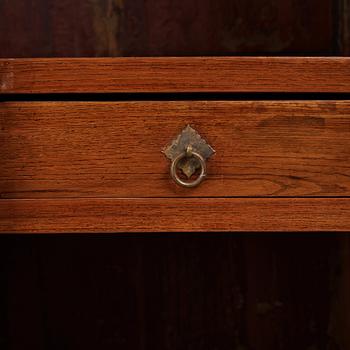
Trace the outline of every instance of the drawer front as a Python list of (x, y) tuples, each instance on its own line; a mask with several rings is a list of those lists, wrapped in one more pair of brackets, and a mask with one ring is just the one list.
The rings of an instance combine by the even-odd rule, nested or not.
[[(318, 196), (350, 196), (350, 101), (344, 101), (127, 101), (121, 102), (7, 102), (1, 104), (0, 115), (0, 195), (2, 199), (22, 198), (26, 199), (41, 198), (110, 197), (241, 197), (270, 196), (275, 197)], [(161, 152), (179, 133), (189, 123), (217, 151), (207, 162), (207, 177), (197, 188), (184, 188), (174, 183), (169, 174), (170, 161)]]

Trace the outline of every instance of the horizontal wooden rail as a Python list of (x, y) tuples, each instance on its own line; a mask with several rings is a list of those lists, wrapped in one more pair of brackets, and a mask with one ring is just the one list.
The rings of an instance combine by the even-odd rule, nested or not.
[(166, 57), (153, 58), (130, 57), (126, 58), (109, 58), (13, 59), (0, 59), (0, 93), (97, 93), (142, 92), (253, 92), (289, 92), (293, 93), (314, 92), (350, 93), (350, 58), (340, 57)]
[(134, 199), (89, 199), (61, 199), (57, 200), (45, 199), (34, 200), (18, 199), (14, 200), (8, 199), (0, 200), (0, 232), (5, 233), (50, 233), (71, 232), (92, 233), (125, 232), (212, 231), (327, 231), (350, 231), (350, 199), (340, 198), (218, 198)]

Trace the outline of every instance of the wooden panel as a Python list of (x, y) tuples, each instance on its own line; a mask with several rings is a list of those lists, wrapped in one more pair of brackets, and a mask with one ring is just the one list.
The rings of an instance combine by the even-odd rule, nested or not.
[(333, 7), (338, 0), (310, 0), (306, 1), (296, 0), (275, 1), (271, 0), (218, 0), (214, 2), (210, 0), (191, 0), (176, 2), (169, 0), (147, 0), (124, 0), (121, 18), (122, 24), (120, 34), (121, 55), (211, 55), (215, 54), (226, 55), (241, 53), (250, 54), (263, 53), (276, 54), (280, 53), (319, 54), (333, 54), (335, 45), (336, 35), (334, 24), (336, 20)]
[(350, 234), (339, 236), (339, 247), (337, 264), (334, 269), (334, 274), (332, 282), (332, 292), (333, 294), (329, 328), (329, 335), (337, 340), (337, 343), (340, 349), (348, 349), (350, 346), (350, 335), (348, 330), (350, 329), (350, 301), (348, 297), (350, 288)]
[[(96, 17), (98, 9), (92, 6), (93, 0), (88, 1), (84, 0), (45, 0), (41, 8), (47, 8), (49, 12), (49, 17), (45, 19), (49, 24), (49, 29), (45, 34), (49, 39), (49, 46), (45, 48), (46, 52), (43, 57), (85, 57), (90, 56), (95, 57), (98, 53), (98, 43), (97, 32), (94, 23), (94, 13), (96, 10)], [(30, 53), (21, 51), (17, 53), (17, 57), (31, 57)], [(12, 43), (11, 47), (8, 51), (17, 49), (16, 44)], [(23, 33), (22, 38), (26, 38), (26, 33)], [(36, 52), (35, 48), (32, 48), (31, 52)], [(102, 38), (99, 40), (102, 42)]]
[(92, 1), (78, 0), (71, 1), (67, 0), (37, 0), (33, 1), (11, 0), (2, 0), (0, 4), (0, 57), (58, 57), (62, 56), (69, 57), (90, 56), (103, 55), (107, 51), (107, 46), (104, 51), (100, 51), (99, 47), (105, 44), (104, 37), (107, 33), (100, 33), (94, 25), (95, 17), (99, 22), (101, 27), (108, 16), (104, 13), (102, 19), (99, 15), (98, 8), (104, 1), (99, 5), (94, 7)]
[(111, 237), (96, 237), (80, 236), (68, 235), (64, 237), (27, 236), (32, 239), (32, 246), (40, 248), (40, 285), (43, 291), (41, 301), (45, 311), (45, 349), (65, 349), (69, 350), (78, 349), (123, 349), (127, 350), (144, 349), (146, 320), (145, 319), (145, 310), (148, 306), (145, 299), (145, 290), (151, 282), (145, 281), (143, 261), (143, 248), (146, 244), (146, 238), (141, 235), (136, 239), (131, 236), (130, 239), (122, 235)]
[(338, 0), (338, 20), (337, 24), (338, 28), (338, 40), (337, 40), (339, 47), (339, 51), (341, 55), (348, 56), (350, 55), (350, 0)]
[(41, 281), (42, 276), (39, 266), (39, 253), (37, 245), (27, 244), (32, 241), (29, 236), (23, 238), (19, 236), (14, 237), (3, 236), (0, 243), (1, 248), (0, 252), (6, 258), (4, 271), (7, 271), (7, 279), (1, 284), (1, 288), (4, 292), (2, 301), (6, 304), (6, 308), (2, 309), (1, 315), (6, 321), (4, 327), (7, 337), (7, 344), (0, 349), (16, 349), (29, 348), (43, 350), (47, 348), (45, 335), (46, 331), (46, 309), (44, 293)]
[(244, 271), (246, 285), (243, 293), (245, 302), (244, 307), (245, 311), (247, 348), (256, 350), (265, 349), (275, 350), (310, 349), (345, 349), (334, 344), (340, 344), (337, 337), (329, 332), (330, 315), (326, 313), (330, 311), (330, 305), (334, 291), (334, 275), (333, 264), (336, 259), (338, 238), (348, 236), (344, 234), (338, 235), (333, 233), (325, 234), (304, 233), (300, 234), (294, 233), (277, 235), (269, 234), (245, 234), (243, 247), (245, 258), (245, 264), (240, 264), (240, 271)]
[(0, 4), (0, 57), (44, 57), (51, 54), (51, 34), (49, 18), (49, 9), (47, 5), (47, 0), (24, 1), (2, 0)]
[(6, 199), (0, 200), (0, 232), (22, 232), (43, 233), (66, 232), (96, 233), (107, 232), (159, 232), (178, 231), (182, 232), (195, 231), (331, 231), (350, 231), (350, 199), (342, 198), (276, 198), (272, 199), (264, 198), (214, 198), (138, 199), (105, 199), (68, 199), (52, 200), (48, 199), (30, 200), (21, 199), (17, 200)]
[(169, 0), (147, 0), (37, 0), (33, 1), (13, 0), (1, 0), (0, 5), (0, 57), (54, 57), (119, 56), (180, 55), (230, 55), (240, 53), (296, 54), (327, 55), (334, 53), (337, 32), (335, 22), (337, 13), (332, 9), (338, 0), (309, 1), (291, 0), (278, 1), (270, 0), (218, 0), (214, 3), (210, 0), (188, 0), (180, 2)]
[[(155, 197), (216, 196), (350, 196), (350, 101), (191, 101), (141, 102), (4, 102), (0, 111), (0, 161), (2, 168), (0, 175), (0, 198), (97, 197)], [(170, 178), (169, 171), (170, 161), (160, 152), (187, 124), (191, 124), (216, 149), (216, 153), (208, 162), (208, 177), (199, 187), (191, 189), (179, 187)]]
[(110, 58), (62, 59), (32, 59), (0, 60), (0, 91), (4, 93), (52, 93), (75, 92), (91, 93), (116, 92), (293, 92), (350, 92), (350, 58), (305, 58), (243, 57), (216, 57), (206, 58), (202, 57), (180, 58), (135, 58)]
[[(2, 287), (0, 291), (4, 307), (9, 313), (0, 312), (0, 319), (4, 321), (0, 333), (13, 335), (0, 349), (23, 350), (26, 341), (34, 349), (66, 350), (81, 349), (115, 349), (130, 350), (163, 349), (172, 350), (187, 349), (206, 350), (211, 349), (228, 350), (237, 349), (238, 343), (243, 349), (268, 350), (306, 349), (311, 346), (324, 350), (328, 344), (341, 344), (337, 338), (329, 335), (330, 304), (334, 283), (330, 268), (333, 253), (339, 234), (241, 234), (237, 233), (141, 234), (99, 235), (15, 235), (1, 236), (0, 252)], [(6, 276), (11, 280), (6, 289)]]

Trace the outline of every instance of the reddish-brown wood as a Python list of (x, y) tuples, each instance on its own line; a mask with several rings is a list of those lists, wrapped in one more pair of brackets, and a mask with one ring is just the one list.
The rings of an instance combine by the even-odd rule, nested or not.
[(72, 92), (76, 93), (149, 92), (327, 92), (350, 92), (350, 58), (339, 58), (331, 57), (327, 58), (287, 57), (191, 57), (147, 58), (133, 57), (128, 58), (34, 59), (0, 60), (0, 93), (63, 93)]
[[(163, 235), (154, 239), (149, 235), (128, 236), (126, 241), (119, 235), (92, 239), (84, 234), (78, 237), (10, 236), (14, 254), (7, 248), (6, 237), (1, 237), (0, 309), (0, 349), (20, 349), (40, 346), (31, 340), (42, 334), (43, 347), (51, 349), (181, 349), (190, 348), (205, 350), (209, 348), (228, 349), (349, 349), (349, 258), (349, 244), (343, 243), (342, 275), (339, 281), (339, 297), (334, 298), (335, 280), (329, 281), (330, 247), (338, 235), (313, 235), (312, 241), (305, 235), (244, 235), (244, 242), (239, 234), (207, 235), (202, 233), (197, 235)], [(339, 1), (259, 0), (208, 0), (175, 2), (171, 0), (88, 0), (37, 0), (33, 1), (3, 0), (0, 4), (0, 56), (85, 56), (170, 54), (174, 55), (278, 52), (291, 52), (301, 54), (345, 54), (349, 52), (349, 40), (342, 29), (336, 34), (337, 18), (334, 9)], [(337, 300), (336, 311), (337, 322), (327, 328), (328, 304), (332, 298)], [(348, 29), (349, 18), (342, 8), (339, 13)], [(31, 252), (36, 250), (39, 241), (41, 258)], [(8, 345), (3, 340), (7, 334), (12, 336)], [(32, 267), (38, 262), (39, 273)], [(11, 282), (6, 286), (6, 276)]]
[(79, 232), (83, 233), (96, 232), (158, 232), (177, 231), (181, 232), (194, 231), (327, 231), (348, 231), (350, 227), (350, 200), (345, 198), (276, 198), (272, 199), (262, 198), (198, 198), (110, 199), (106, 198), (96, 199), (42, 199), (32, 200), (20, 199), (16, 200), (6, 199), (0, 200), (0, 232), (46, 233), (63, 232)]
[[(0, 163), (2, 167), (0, 174), (0, 198), (116, 197), (251, 196), (350, 196), (350, 101), (203, 101), (141, 102), (13, 102), (3, 103), (0, 112)], [(191, 124), (215, 148), (216, 153), (208, 162), (208, 177), (199, 187), (192, 189), (178, 187), (171, 179), (169, 173), (170, 161), (160, 152), (187, 124)]]

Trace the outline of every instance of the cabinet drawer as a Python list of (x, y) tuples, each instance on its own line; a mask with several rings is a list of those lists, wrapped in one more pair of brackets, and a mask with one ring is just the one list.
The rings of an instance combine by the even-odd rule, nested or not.
[[(350, 231), (350, 58), (196, 57), (170, 58), (45, 59), (0, 59), (0, 232), (33, 232), (37, 233), (88, 232), (247, 231)], [(191, 188), (197, 177), (202, 183)]]
[[(140, 101), (130, 102), (7, 102), (1, 107), (0, 160), (2, 167), (0, 175), (0, 198), (143, 197), (180, 197), (333, 196), (350, 196), (350, 101)], [(169, 174), (170, 161), (161, 152), (188, 123), (217, 151), (207, 162), (207, 177), (197, 188), (184, 188), (174, 183)]]

